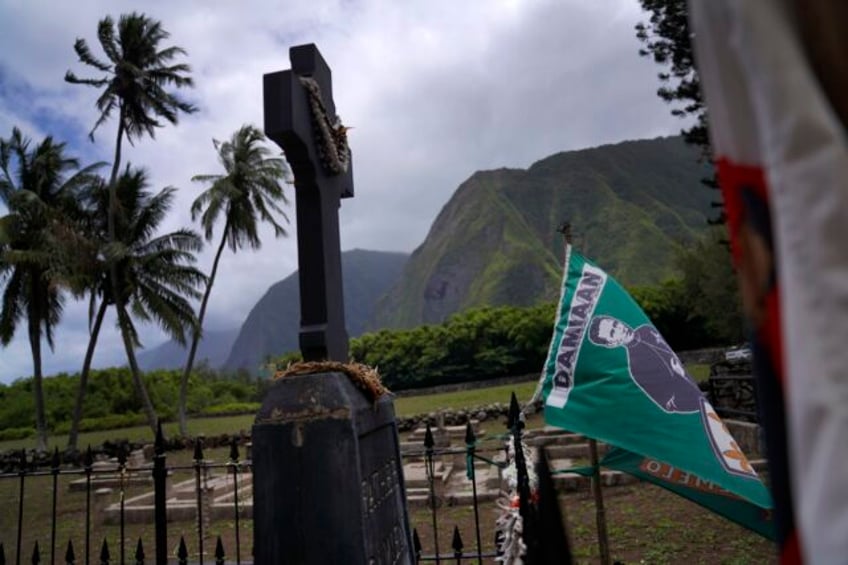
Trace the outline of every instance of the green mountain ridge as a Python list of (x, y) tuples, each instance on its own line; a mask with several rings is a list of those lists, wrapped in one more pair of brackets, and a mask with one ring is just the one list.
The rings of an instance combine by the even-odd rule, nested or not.
[(656, 284), (674, 273), (672, 262), (676, 249), (705, 232), (713, 196), (699, 181), (709, 174), (709, 167), (698, 163), (696, 150), (686, 146), (678, 136), (649, 140), (629, 141), (588, 149), (558, 153), (534, 163), (527, 169), (503, 169), (475, 172), (459, 188), (437, 216), (424, 242), (414, 251), (396, 284), (379, 301), (368, 328), (407, 328), (426, 323), (439, 323), (451, 314), (474, 306), (509, 304), (523, 307), (557, 298), (562, 258), (562, 239), (556, 228), (567, 220), (572, 224), (575, 246), (626, 285)]
[[(298, 340), (300, 320), (300, 294), (298, 270), (272, 285), (265, 294), (253, 307), (241, 327), (223, 366), (225, 370), (245, 369), (254, 374), (268, 356), (275, 357), (299, 348)], [(344, 286), (343, 290), (347, 331), (350, 337), (360, 336), (366, 329), (366, 322), (373, 313), (376, 302), (397, 279), (409, 256), (404, 253), (355, 249), (341, 253)]]

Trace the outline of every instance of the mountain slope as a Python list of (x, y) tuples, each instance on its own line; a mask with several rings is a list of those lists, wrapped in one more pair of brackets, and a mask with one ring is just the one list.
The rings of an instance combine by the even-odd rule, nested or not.
[(677, 137), (619, 143), (585, 150), (559, 153), (539, 161), (526, 170), (504, 169), (476, 173), (463, 183), (437, 217), (425, 241), (415, 250), (396, 285), (380, 301), (369, 327), (406, 327), (443, 321), (447, 315), (470, 307), (487, 304), (529, 305), (557, 297), (563, 243), (556, 227), (565, 221), (571, 222), (576, 246), (625, 284), (646, 284), (658, 282), (673, 273), (672, 256), (681, 243), (691, 240), (706, 228), (712, 196), (699, 182), (710, 171), (696, 162), (697, 154)]
[[(198, 347), (195, 366), (205, 359), (210, 367), (218, 367), (223, 364), (238, 334), (238, 328), (226, 330), (205, 330)], [(188, 353), (186, 348), (171, 340), (149, 350), (140, 351), (137, 356), (140, 368), (144, 371), (159, 369), (175, 369), (184, 367)]]
[[(224, 366), (225, 370), (236, 370), (242, 368), (255, 372), (268, 355), (275, 356), (298, 349), (300, 310), (298, 271), (271, 286), (253, 308), (242, 326)], [(396, 282), (409, 255), (400, 253), (359, 250), (342, 252), (342, 264), (346, 323), (349, 336), (354, 337), (364, 332), (366, 321), (372, 316), (377, 299)]]

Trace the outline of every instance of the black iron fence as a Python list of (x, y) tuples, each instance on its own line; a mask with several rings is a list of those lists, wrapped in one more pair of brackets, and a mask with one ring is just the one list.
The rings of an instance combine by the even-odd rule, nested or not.
[[(239, 502), (253, 477), (250, 458), (242, 460), (236, 438), (232, 440), (227, 461), (215, 464), (204, 459), (202, 440), (196, 441), (192, 461), (183, 465), (167, 465), (165, 443), (160, 429), (153, 446), (152, 464), (128, 465), (127, 449), (118, 449), (116, 463), (108, 468), (97, 465), (90, 449), (84, 455), (81, 467), (69, 467), (62, 464), (58, 451), (54, 451), (49, 468), (37, 468), (22, 450), (16, 464), (0, 473), (0, 487), (16, 491), (16, 509), (5, 508), (0, 533), (0, 565), (29, 563), (115, 565), (155, 563), (159, 565), (196, 563), (235, 564), (252, 563), (252, 530), (251, 506)], [(482, 450), (470, 422), (466, 427), (465, 448), (437, 448), (429, 423), (423, 441), (423, 450), (413, 450), (403, 455), (404, 459), (423, 459), (429, 493), (426, 503), (433, 542), (432, 552), (423, 550), (417, 527), (413, 532), (414, 554), (417, 562), (453, 563), (484, 562), (497, 556), (497, 544), (494, 538), (484, 545), (481, 533), (477, 474), (474, 463), (478, 460), (502, 470), (509, 462), (491, 455), (504, 450), (507, 437), (516, 447), (521, 445), (523, 423), (519, 417), (517, 403), (513, 400), (508, 423), (509, 435), (489, 439), (499, 442)], [(463, 454), (466, 460), (466, 475), (472, 490), (471, 504), (474, 518), (474, 543), (468, 547), (455, 524), (449, 552), (440, 550), (439, 539), (441, 500), (436, 491), (436, 458)], [(173, 495), (173, 476), (179, 472), (193, 474), (193, 508), (188, 505), (194, 519), (193, 532), (182, 531), (176, 544), (173, 531), (169, 542), (169, 525), (173, 527), (174, 518), (168, 515), (169, 496)], [(117, 541), (110, 545), (106, 537), (95, 539), (92, 526), (96, 517), (92, 502), (100, 480), (107, 477), (116, 480), (119, 498), (113, 513), (117, 528)], [(208, 540), (210, 506), (207, 482), (211, 471), (222, 472), (232, 492), (226, 536)], [(519, 507), (525, 526), (525, 544), (531, 549), (539, 545), (535, 539), (542, 533), (534, 524), (547, 528), (538, 516), (539, 509), (531, 503), (527, 471), (521, 449), (516, 449)], [(75, 481), (84, 498), (84, 507), (71, 513), (61, 512), (58, 504), (61, 478), (80, 477)], [(41, 506), (44, 523), (34, 525), (25, 520), (25, 502), (32, 479), (48, 478), (50, 486), (35, 493), (34, 504)], [(132, 480), (143, 478), (152, 489), (152, 503), (127, 508), (127, 494)], [(141, 534), (130, 541), (127, 525), (128, 510), (134, 511), (132, 521), (144, 523)], [(41, 528), (30, 548), (24, 547), (23, 532)], [(75, 536), (63, 535), (69, 521), (83, 534)], [(45, 501), (50, 505), (50, 512), (43, 512)]]
[[(118, 447), (116, 465), (104, 466), (96, 464), (90, 447), (83, 456), (81, 467), (62, 466), (58, 450), (54, 451), (49, 469), (37, 469), (22, 449), (15, 467), (0, 473), (0, 486), (8, 488), (10, 482), (17, 482), (17, 509), (13, 524), (8, 524), (9, 511), (5, 514), (0, 535), (0, 565), (30, 563), (34, 565), (42, 563), (73, 565), (96, 563), (100, 565), (121, 564), (170, 563), (187, 564), (191, 555), (192, 561), (201, 564), (246, 563), (242, 542), (242, 523), (244, 512), (240, 505), (239, 490), (251, 468), (249, 459), (241, 460), (237, 440), (231, 441), (228, 461), (221, 463), (205, 461), (201, 439), (196, 441), (192, 462), (186, 465), (167, 465), (164, 439), (160, 429), (154, 442), (152, 464), (128, 465), (128, 450)], [(168, 531), (168, 477), (180, 472), (193, 473), (195, 504), (192, 510), (195, 516), (196, 552), (190, 551), (185, 534), (181, 534), (175, 550), (169, 550)], [(220, 534), (214, 541), (214, 547), (206, 547), (207, 523), (203, 513), (211, 511), (205, 502), (209, 473), (218, 470), (232, 481), (232, 546), (228, 548)], [(115, 483), (119, 495), (116, 509), (117, 543), (110, 544), (107, 538), (93, 539), (94, 508), (92, 498), (99, 494), (98, 485), (104, 482)], [(25, 506), (28, 484), (40, 477), (50, 477), (49, 493), (42, 487), (33, 502), (40, 518), (43, 514), (43, 503), (49, 496), (49, 544), (39, 544), (47, 534), (37, 535), (30, 552), (23, 545), (23, 535), (26, 530), (45, 529), (44, 525), (25, 520)], [(133, 483), (146, 478), (144, 484), (152, 488), (152, 504), (143, 504), (134, 509), (133, 521), (153, 524), (153, 541), (142, 535), (129, 547), (127, 495)], [(84, 496), (83, 511), (70, 515), (59, 511), (60, 478), (68, 478), (79, 477), (75, 484)], [(75, 525), (82, 520), (82, 536), (60, 540), (57, 534), (71, 522)], [(9, 560), (6, 555), (7, 547), (11, 554)], [(67, 480), (61, 484), (71, 486)]]
[(706, 391), (713, 407), (720, 416), (742, 419), (757, 423), (760, 421), (757, 410), (757, 385), (750, 362), (731, 363), (724, 361), (711, 365)]

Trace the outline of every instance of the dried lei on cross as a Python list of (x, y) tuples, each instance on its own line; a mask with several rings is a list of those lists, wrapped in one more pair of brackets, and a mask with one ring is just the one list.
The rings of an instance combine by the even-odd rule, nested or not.
[(330, 117), (325, 106), (319, 84), (311, 77), (299, 77), (299, 81), (307, 92), (310, 106), (313, 129), (318, 140), (317, 149), (322, 165), (330, 174), (337, 175), (348, 171), (350, 160), (350, 150), (347, 139), (347, 128), (343, 126), (338, 116)]

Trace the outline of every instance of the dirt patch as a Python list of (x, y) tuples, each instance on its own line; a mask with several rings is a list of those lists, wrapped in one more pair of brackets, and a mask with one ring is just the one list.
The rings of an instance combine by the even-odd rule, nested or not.
[[(604, 493), (611, 556), (614, 561), (630, 564), (686, 564), (732, 565), (777, 563), (775, 545), (762, 537), (661, 488), (645, 483), (606, 489)], [(578, 563), (599, 563), (594, 501), (587, 490), (559, 496), (572, 551)], [(451, 544), (454, 526), (458, 526), (466, 554), (476, 553), (473, 507), (438, 508), (439, 548), (441, 554), (452, 554)], [(494, 524), (498, 511), (493, 503), (486, 503), (479, 508), (483, 552), (494, 550)], [(425, 508), (411, 513), (412, 526), (416, 527), (426, 554), (433, 554), (433, 533), (431, 513)], [(493, 562), (489, 557), (484, 563)]]

